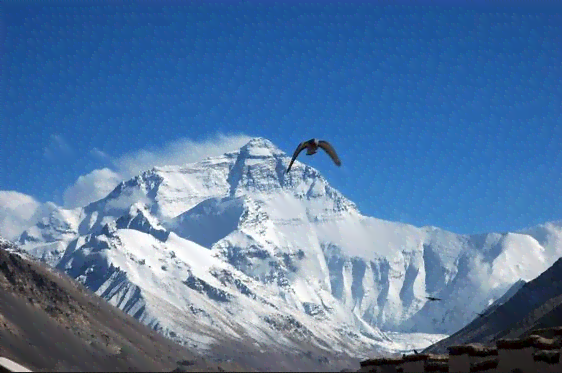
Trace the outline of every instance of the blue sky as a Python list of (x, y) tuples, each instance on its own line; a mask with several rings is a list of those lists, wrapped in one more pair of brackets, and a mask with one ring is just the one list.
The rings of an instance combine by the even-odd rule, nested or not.
[[(290, 154), (301, 140), (317, 137), (332, 141), (344, 163), (339, 169), (324, 155), (305, 159), (368, 215), (418, 225), (434, 225), (460, 233), (514, 230), (562, 218), (562, 11), (551, 5), (508, 7), (486, 3), (410, 6), (404, 1), (391, 6), (375, 2), (222, 2), (198, 1), (116, 6), (117, 2), (86, 2), (80, 7), (22, 5), (28, 2), (6, 2), (4, 15), (2, 73), (4, 96), (0, 142), (0, 190), (15, 190), (43, 201), (64, 202), (65, 190), (78, 184), (114, 183), (123, 173), (123, 165), (149, 153), (156, 163), (164, 158), (179, 160), (214, 152), (245, 142), (245, 136), (264, 136)], [(189, 154), (173, 157), (184, 144)]]

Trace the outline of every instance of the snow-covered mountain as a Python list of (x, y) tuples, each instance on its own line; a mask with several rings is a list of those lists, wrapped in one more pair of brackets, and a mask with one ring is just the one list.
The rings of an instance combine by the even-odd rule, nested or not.
[[(421, 228), (362, 215), (355, 204), (329, 185), (317, 170), (296, 161), (289, 175), (284, 172), (291, 158), (266, 139), (256, 138), (237, 151), (189, 165), (155, 168), (120, 184), (106, 197), (83, 208), (68, 210), (58, 208), (20, 236), (19, 244), (33, 255), (65, 271), (120, 308), (173, 339), (206, 348), (221, 336), (254, 342), (257, 349), (272, 348), (298, 349), (305, 345), (324, 350), (372, 357), (374, 348), (395, 350), (405, 348), (394, 332), (434, 333), (433, 341), (461, 329), (480, 311), (499, 298), (518, 280), (532, 280), (562, 256), (562, 223), (551, 223), (522, 232), (460, 235), (432, 227)], [(442, 302), (428, 302), (425, 296), (444, 298)], [(433, 340), (429, 337), (421, 342), (428, 346)]]

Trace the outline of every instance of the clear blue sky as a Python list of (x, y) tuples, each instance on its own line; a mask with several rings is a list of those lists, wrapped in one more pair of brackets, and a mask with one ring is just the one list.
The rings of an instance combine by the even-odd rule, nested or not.
[[(290, 154), (301, 140), (317, 137), (332, 141), (343, 159), (342, 168), (335, 168), (324, 155), (303, 159), (319, 169), (335, 187), (355, 202), (365, 214), (385, 219), (442, 227), (460, 233), (514, 230), (562, 217), (562, 10), (551, 5), (508, 7), (488, 2), (472, 2), (480, 5), (415, 6), (354, 2), (279, 3), (269, 2), (178, 2), (145, 2), (138, 6), (114, 6), (123, 2), (84, 2), (82, 7), (37, 6), (27, 1), (4, 3), (2, 73), (4, 97), (0, 142), (0, 189), (27, 193), (42, 201), (60, 201), (63, 190), (80, 176), (105, 165), (90, 153), (96, 147), (117, 156), (140, 149), (162, 146), (178, 138), (203, 139), (218, 132), (266, 137)], [(56, 147), (59, 157), (48, 156)]]

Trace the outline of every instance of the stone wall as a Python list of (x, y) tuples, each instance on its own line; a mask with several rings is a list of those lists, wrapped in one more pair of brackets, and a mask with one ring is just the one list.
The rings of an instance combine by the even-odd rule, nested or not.
[(560, 358), (562, 347), (562, 327), (533, 330), (530, 335), (515, 339), (499, 339), (494, 347), (472, 344), (448, 347), (448, 355), (421, 354), (409, 355), (398, 358), (381, 358), (362, 361), (360, 372), (390, 373), (407, 372), (454, 372), (458, 373), (491, 372), (533, 373), (540, 372), (548, 373), (553, 372), (562, 372), (562, 362)]

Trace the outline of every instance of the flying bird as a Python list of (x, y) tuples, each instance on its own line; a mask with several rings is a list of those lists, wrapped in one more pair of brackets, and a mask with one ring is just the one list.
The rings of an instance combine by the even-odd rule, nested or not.
[(426, 297), (428, 300), (433, 301), (440, 301), (443, 299), (432, 297)]
[(306, 155), (311, 155), (315, 154), (318, 150), (318, 148), (322, 148), (331, 158), (337, 166), (341, 166), (341, 162), (337, 154), (331, 144), (323, 140), (319, 140), (314, 138), (310, 140), (300, 143), (294, 153), (291, 161), (286, 171), (287, 174), (290, 170), (295, 160), (303, 149), (307, 149)]

